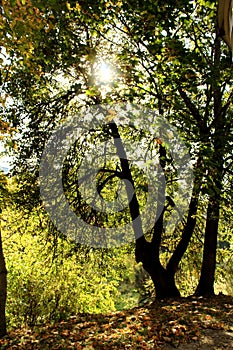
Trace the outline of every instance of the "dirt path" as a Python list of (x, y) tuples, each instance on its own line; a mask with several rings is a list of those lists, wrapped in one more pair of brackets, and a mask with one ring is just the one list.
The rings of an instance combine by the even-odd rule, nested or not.
[[(233, 332), (228, 332), (221, 330), (205, 329), (202, 335), (199, 340), (186, 344), (182, 344), (176, 347), (180, 350), (221, 350), (223, 349), (228, 350), (232, 350), (233, 348)], [(175, 346), (168, 345), (164, 347), (164, 350), (174, 350)]]

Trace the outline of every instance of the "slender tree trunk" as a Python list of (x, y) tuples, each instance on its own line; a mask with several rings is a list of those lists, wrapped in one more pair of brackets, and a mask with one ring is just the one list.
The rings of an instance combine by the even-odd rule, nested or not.
[(187, 220), (183, 229), (182, 235), (180, 240), (169, 261), (166, 268), (170, 275), (173, 274), (174, 276), (178, 269), (181, 260), (187, 249), (195, 228), (196, 224), (196, 218), (198, 206), (199, 196), (200, 192), (199, 187), (203, 176), (202, 171), (202, 157), (203, 156), (199, 155), (196, 166), (194, 177), (194, 181), (191, 200), (190, 199), (189, 209), (188, 213)]
[[(4, 337), (7, 333), (6, 326), (6, 318), (5, 309), (6, 305), (7, 289), (7, 272), (5, 262), (2, 245), (1, 230), (1, 225), (0, 228), (0, 337)], [(0, 214), (1, 216), (1, 212), (0, 210)]]
[(195, 294), (198, 296), (204, 296), (209, 297), (214, 296), (214, 286), (216, 263), (216, 258), (217, 242), (218, 230), (219, 214), (220, 206), (218, 200), (210, 200), (208, 205), (207, 214), (205, 233), (205, 238), (202, 265), (200, 279)]
[(188, 215), (186, 223), (182, 233), (182, 236), (178, 244), (167, 265), (167, 271), (171, 274), (175, 274), (177, 272), (179, 265), (180, 262), (187, 249), (195, 228), (196, 224), (196, 217), (198, 201), (198, 198), (194, 197), (192, 197), (190, 202)]
[(208, 183), (209, 195), (209, 199), (207, 211), (203, 257), (200, 279), (195, 294), (199, 296), (214, 296), (214, 286), (216, 263), (217, 240), (218, 236), (218, 229), (220, 209), (223, 174), (223, 167), (226, 143), (226, 141), (224, 137), (225, 133), (227, 134), (225, 121), (227, 109), (229, 104), (222, 106), (222, 94), (220, 80), (220, 39), (216, 33), (214, 57), (215, 76), (212, 83), (213, 91), (214, 109), (213, 128), (214, 132), (212, 137), (213, 143), (213, 147), (211, 165), (208, 169), (209, 173)]

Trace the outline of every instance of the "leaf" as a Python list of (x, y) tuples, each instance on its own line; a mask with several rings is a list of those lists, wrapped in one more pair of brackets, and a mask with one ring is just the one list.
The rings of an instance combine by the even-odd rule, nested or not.
[(170, 337), (164, 336), (163, 339), (164, 341), (170, 343), (172, 340)]
[(68, 10), (69, 11), (73, 10), (72, 9), (71, 5), (67, 0), (66, 5), (66, 6)]
[(109, 109), (108, 111), (108, 115), (105, 116), (105, 120), (106, 122), (110, 122), (114, 119), (116, 115), (116, 111)]

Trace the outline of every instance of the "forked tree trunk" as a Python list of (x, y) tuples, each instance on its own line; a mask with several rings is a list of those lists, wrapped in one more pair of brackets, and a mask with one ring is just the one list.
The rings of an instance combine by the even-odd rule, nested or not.
[(174, 298), (180, 297), (180, 293), (176, 285), (175, 280), (175, 273), (170, 273), (161, 265), (160, 260), (156, 256), (153, 244), (149, 242), (141, 241), (137, 240), (136, 245), (136, 262), (142, 262), (144, 268), (149, 274), (153, 282), (155, 289), (157, 299)]
[(189, 243), (194, 231), (196, 224), (196, 218), (198, 203), (198, 199), (197, 188), (198, 187), (194, 186), (192, 197), (190, 202), (188, 215), (186, 223), (182, 233), (182, 237), (168, 263), (166, 269), (161, 265), (158, 254), (151, 243), (144, 241), (143, 238), (136, 241), (136, 262), (142, 262), (144, 268), (148, 272), (152, 279), (156, 292), (156, 298), (160, 299), (169, 298), (176, 298), (180, 296), (180, 293), (176, 285), (175, 280), (175, 276), (182, 258), (187, 249)]
[[(1, 230), (1, 226), (0, 229), (0, 337), (4, 337), (7, 333), (6, 326), (6, 316), (5, 309), (6, 305), (7, 289), (7, 272), (5, 262), (2, 245)], [(1, 216), (1, 211), (0, 214)]]
[[(140, 218), (139, 204), (135, 192), (133, 195), (129, 202), (130, 213), (132, 219), (135, 223), (133, 226), (136, 242), (136, 248), (135, 255), (137, 263), (142, 262), (144, 269), (149, 273), (154, 285), (157, 299), (174, 298), (180, 297), (180, 293), (175, 282), (175, 275), (178, 269), (179, 264), (183, 256), (186, 251), (196, 225), (196, 217), (198, 204), (200, 179), (202, 176), (202, 159), (200, 155), (197, 162), (193, 191), (189, 207), (189, 211), (186, 223), (182, 233), (181, 239), (168, 263), (166, 268), (162, 266), (159, 256), (161, 243), (161, 238), (163, 230), (163, 220), (164, 210), (161, 214), (154, 226), (153, 238), (151, 242), (147, 242), (144, 235)], [(122, 178), (126, 179), (131, 182), (133, 189), (134, 187), (134, 183), (125, 151), (116, 124), (113, 122), (109, 124), (109, 128), (113, 137), (119, 158), (121, 162), (122, 174)], [(166, 157), (166, 149), (161, 145), (160, 148), (160, 158), (161, 168), (166, 166), (162, 163)], [(158, 202), (162, 202), (165, 192), (164, 186), (162, 185), (158, 192)]]
[(161, 264), (159, 265), (154, 267), (150, 275), (152, 280), (155, 287), (156, 294), (156, 298), (160, 300), (162, 299), (171, 298), (179, 298), (181, 295), (178, 288), (177, 287), (175, 282), (175, 278), (174, 274), (170, 274)]
[[(135, 254), (137, 262), (142, 262), (144, 268), (149, 274), (155, 287), (156, 295), (156, 299), (173, 298), (180, 297), (180, 293), (175, 283), (175, 274), (169, 273), (161, 264), (159, 258), (159, 254), (163, 221), (163, 212), (154, 227), (154, 233), (152, 241), (150, 243), (146, 241), (143, 231), (140, 216), (139, 204), (135, 192), (132, 197), (130, 193), (128, 194), (130, 211), (136, 242), (136, 250)], [(134, 190), (135, 188), (134, 183), (127, 158), (127, 156), (118, 131), (117, 125), (113, 122), (109, 124), (109, 128), (114, 139), (115, 146), (121, 163), (122, 173), (122, 178), (129, 180)], [(161, 147), (161, 153), (165, 150)]]

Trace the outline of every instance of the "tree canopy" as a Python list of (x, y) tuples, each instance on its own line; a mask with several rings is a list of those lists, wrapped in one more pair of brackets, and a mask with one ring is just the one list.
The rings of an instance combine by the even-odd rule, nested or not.
[[(185, 257), (199, 241), (198, 255), (203, 254), (198, 267), (200, 275), (195, 291), (196, 295), (213, 296), (218, 242), (222, 240), (222, 222), (228, 221), (228, 209), (232, 202), (232, 148), (233, 142), (232, 115), (233, 80), (232, 69), (232, 19), (232, 1), (213, 2), (205, 0), (164, 2), (159, 0), (155, 1), (102, 1), (37, 1), (29, 0), (3, 1), (1, 7), (0, 29), (2, 38), (1, 49), (1, 81), (2, 87), (1, 108), (2, 114), (1, 121), (2, 129), (11, 128), (14, 132), (11, 141), (15, 148), (15, 174), (20, 184), (18, 204), (26, 207), (29, 211), (42, 204), (39, 192), (38, 176), (42, 154), (55, 129), (64, 124), (67, 119), (81, 123), (80, 111), (95, 106), (106, 106), (105, 125), (86, 130), (70, 149), (62, 167), (64, 192), (74, 212), (92, 227), (117, 227), (138, 218), (146, 204), (149, 188), (147, 175), (127, 157), (124, 140), (128, 138), (130, 146), (136, 152), (135, 141), (142, 141), (147, 154), (151, 153), (162, 171), (165, 181), (165, 186), (160, 177), (156, 183), (157, 190), (155, 202), (158, 210), (160, 202), (163, 207), (149, 232), (145, 232), (139, 221), (133, 226), (136, 244), (135, 254), (137, 262), (141, 262), (153, 281), (157, 298), (176, 297), (181, 294), (175, 279)], [(168, 220), (183, 202), (178, 193), (182, 186), (172, 153), (165, 138), (147, 133), (132, 123), (123, 126), (117, 117), (113, 107), (120, 103), (132, 103), (154, 113), (176, 129), (188, 150), (193, 169), (193, 179), (187, 211), (179, 224), (165, 225)], [(82, 189), (78, 181), (86, 153), (98, 148), (102, 141), (115, 145), (115, 158), (107, 162), (103, 155), (100, 169), (96, 179), (98, 196), (109, 202), (117, 197), (119, 201), (128, 200), (127, 207), (114, 213), (99, 212), (84, 199)], [(126, 193), (120, 198), (120, 189), (124, 181)], [(54, 186), (54, 200), (59, 202), (57, 190)], [(126, 179), (131, 186), (127, 190)]]

